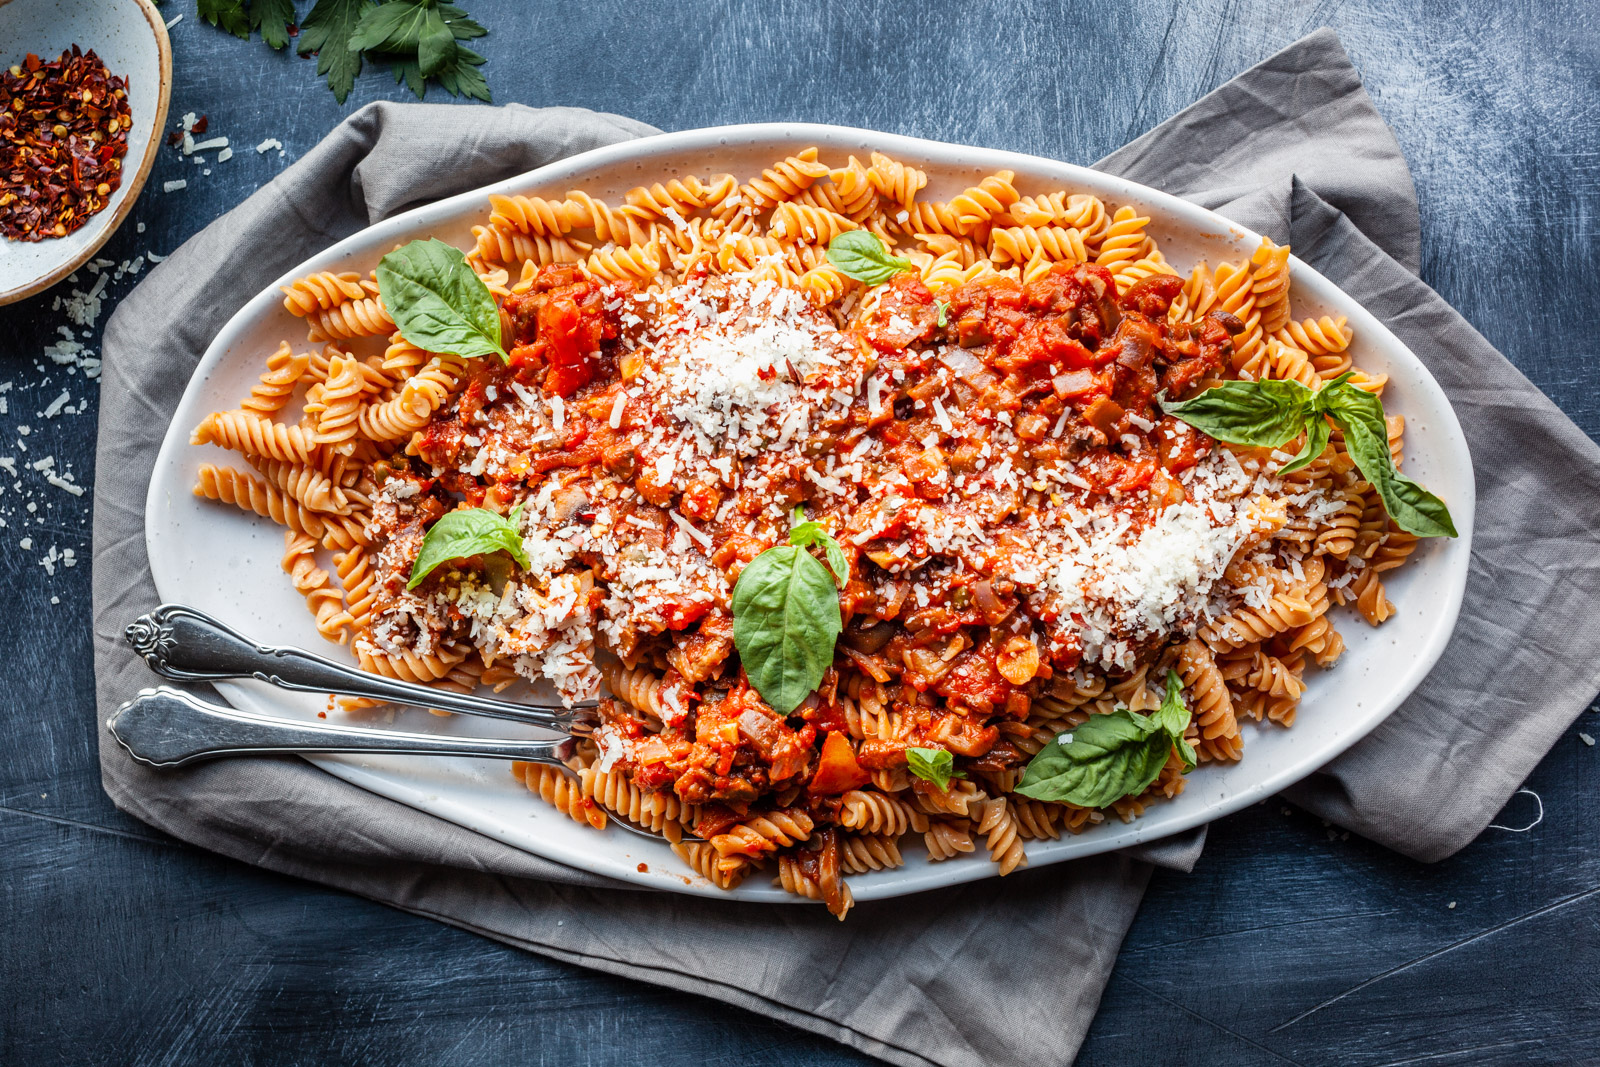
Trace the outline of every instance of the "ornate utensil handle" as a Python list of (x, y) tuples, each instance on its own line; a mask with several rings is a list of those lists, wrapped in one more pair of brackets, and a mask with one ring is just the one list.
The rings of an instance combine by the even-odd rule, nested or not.
[(586, 718), (581, 709), (593, 706), (592, 702), (567, 711), (550, 705), (522, 704), (433, 688), (371, 674), (294, 647), (260, 645), (217, 620), (191, 607), (167, 604), (136, 620), (125, 629), (125, 639), (156, 673), (175, 680), (214, 680), (232, 678), (255, 678), (283, 689), (351, 696), (488, 717), (565, 730)]
[(244, 754), (316, 752), (470, 756), (558, 764), (571, 755), (575, 742), (571, 737), (543, 740), (510, 740), (449, 737), (268, 717), (209, 703), (171, 686), (143, 690), (114, 714), (107, 727), (136, 760), (154, 767), (175, 767), (209, 759)]

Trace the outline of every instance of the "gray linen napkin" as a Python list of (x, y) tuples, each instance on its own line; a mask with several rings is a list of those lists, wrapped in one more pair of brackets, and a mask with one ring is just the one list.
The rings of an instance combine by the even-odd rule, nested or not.
[[(841, 925), (814, 908), (726, 905), (639, 891), (530, 855), (344, 783), (296, 759), (237, 760), (161, 775), (133, 764), (101, 728), (104, 786), (119, 807), (183, 839), (266, 868), (323, 882), (562, 960), (719, 998), (790, 1022), (898, 1064), (997, 1065), (1068, 1061), (1080, 1044), (1154, 861), (1187, 870), (1198, 852), (1199, 834), (1134, 855), (1115, 854), (858, 909)], [(1415, 276), (1419, 222), (1407, 168), (1334, 34), (1321, 30), (1239, 77), (1099, 165), (1188, 197), (1285, 241), (1393, 327), (1449, 390), (1475, 453), (1480, 497), (1475, 567), (1459, 629), (1438, 671), (1376, 734), (1296, 792), (1302, 803), (1370, 836), (1425, 859), (1449, 854), (1478, 832), (1600, 684), (1590, 663), (1600, 637), (1573, 607), (1600, 592), (1592, 534), (1582, 520), (1600, 499), (1600, 451)], [(568, 109), (453, 109), (381, 104), (360, 110), (294, 167), (185, 245), (125, 300), (107, 326), (99, 459), (95, 514), (94, 609), (100, 720), (153, 679), (119, 640), (125, 622), (157, 603), (143, 542), (143, 500), (159, 442), (191, 370), (211, 337), (249, 296), (310, 253), (355, 229), (417, 203), (505, 177), (582, 149), (653, 132), (629, 120)], [(994, 996), (1028, 974), (1028, 996)], [(1499, 663), (1493, 677), (1473, 661)]]

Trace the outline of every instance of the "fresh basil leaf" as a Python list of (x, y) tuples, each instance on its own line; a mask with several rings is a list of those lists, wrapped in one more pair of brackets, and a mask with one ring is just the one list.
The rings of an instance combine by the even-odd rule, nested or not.
[(881, 284), (902, 271), (915, 269), (909, 260), (891, 255), (882, 240), (869, 231), (857, 229), (839, 233), (828, 245), (827, 260), (849, 277), (869, 285)]
[(1123, 708), (1108, 714), (1092, 714), (1086, 722), (1073, 729), (1066, 745), (1059, 736), (1048, 743), (1033, 757), (1015, 791), (1029, 798), (1095, 808), (1104, 807), (1121, 798), (1143, 792), (1156, 779), (1171, 753), (1171, 739), (1151, 720)]
[(944, 749), (912, 747), (906, 750), (909, 771), (918, 777), (935, 784), (941, 791), (948, 791), (950, 780), (967, 777), (964, 773), (954, 769), (953, 754)]
[(1448, 509), (1441, 500), (1394, 467), (1388, 444), (1387, 426), (1381, 400), (1375, 395), (1345, 383), (1323, 389), (1318, 401), (1344, 433), (1347, 450), (1363, 476), (1379, 494), (1391, 519), (1404, 531), (1420, 537), (1458, 536)]
[(465, 357), (495, 355), (510, 361), (501, 344), (499, 312), (487, 287), (467, 263), (461, 250), (436, 239), (413, 241), (384, 256), (376, 270), (381, 298), (404, 340), (426, 350)]
[(1311, 413), (1314, 396), (1311, 390), (1295, 381), (1263, 380), (1259, 381), (1228, 381), (1213, 387), (1186, 401), (1162, 403), (1163, 410), (1219, 441), (1255, 447), (1278, 447), (1302, 433)]
[(251, 34), (250, 19), (244, 7), (243, 0), (197, 0), (197, 15), (214, 26), (245, 40), (249, 39)]
[(1173, 740), (1178, 752), (1182, 766), (1183, 773), (1186, 774), (1194, 770), (1197, 765), (1197, 753), (1194, 747), (1185, 739), (1180, 737)]
[(1182, 700), (1182, 680), (1176, 671), (1168, 669), (1164, 697), (1161, 705), (1151, 718), (1157, 727), (1164, 731), (1177, 748), (1186, 773), (1194, 769), (1196, 762), (1196, 755), (1193, 748), (1184, 738), (1192, 715)]
[(937, 317), (937, 326), (943, 328), (947, 326), (949, 305), (947, 301), (941, 300), (936, 301)]
[(348, 40), (362, 19), (375, 6), (368, 0), (317, 0), (303, 21), (296, 51), (301, 56), (318, 55), (317, 73), (324, 76), (337, 101), (343, 103), (347, 98), (362, 67), (362, 53), (348, 49)]
[(1306, 439), (1300, 451), (1278, 471), (1279, 476), (1291, 473), (1304, 467), (1320, 456), (1327, 447), (1331, 434), (1331, 430), (1326, 419), (1320, 414), (1313, 414), (1306, 423)]
[(415, 588), (437, 567), (451, 560), (505, 551), (523, 568), (531, 566), (519, 530), (522, 509), (520, 505), (506, 518), (490, 510), (481, 508), (458, 509), (441, 517), (427, 532), (408, 581), (407, 588)]
[(251, 0), (249, 15), (251, 28), (259, 32), (263, 42), (275, 50), (282, 50), (289, 42), (288, 26), (295, 21), (296, 13), (292, 0)]
[(1175, 670), (1168, 670), (1165, 682), (1165, 691), (1161, 705), (1150, 718), (1156, 727), (1175, 737), (1182, 737), (1188, 726), (1191, 714), (1182, 701), (1182, 680)]
[(790, 530), (790, 544), (807, 548), (812, 545), (822, 545), (830, 569), (841, 589), (849, 580), (850, 572), (848, 561), (840, 545), (827, 529), (815, 521), (805, 521)]
[(734, 639), (745, 673), (764, 701), (781, 714), (788, 715), (818, 687), (832, 662), (835, 645), (842, 628), (838, 593), (830, 572), (803, 547), (788, 544), (763, 551), (742, 570), (733, 592)]

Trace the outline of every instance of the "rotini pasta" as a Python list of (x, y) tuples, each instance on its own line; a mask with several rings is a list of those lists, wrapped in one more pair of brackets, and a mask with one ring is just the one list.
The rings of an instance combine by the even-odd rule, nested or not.
[[(238, 409), (209, 414), (191, 440), (241, 453), (259, 474), (202, 463), (195, 493), (286, 526), (282, 566), (321, 632), (370, 672), (456, 691), (547, 681), (569, 702), (609, 692), (568, 767), (515, 763), (512, 774), (539, 800), (598, 830), (613, 817), (662, 835), (694, 874), (730, 889), (755, 871), (843, 916), (853, 898), (846, 879), (903, 865), (908, 844), (936, 862), (989, 862), (1003, 876), (1027, 864), (1027, 846), (1129, 818), (1182, 793), (1187, 778), (1176, 746), (1148, 788), (1095, 808), (1021, 794), (1029, 760), (1104, 715), (1155, 712), (1175, 671), (1199, 762), (1240, 760), (1249, 730), (1290, 727), (1316, 670), (1333, 667), (1345, 649), (1332, 609), (1344, 605), (1375, 626), (1395, 611), (1385, 583), (1416, 549), (1355, 465), (1340, 431), (1298, 472), (1278, 473), (1304, 437), (1275, 450), (1219, 445), (1162, 412), (1155, 394), (1184, 398), (1224, 379), (1293, 381), (1315, 391), (1337, 376), (1378, 395), (1387, 378), (1359, 371), (1346, 318), (1295, 313), (1289, 248), (1268, 241), (1237, 262), (1172, 265), (1140, 208), (1066, 190), (1026, 188), (1007, 170), (934, 191), (925, 172), (881, 153), (830, 161), (805, 148), (743, 181), (729, 174), (651, 178), (609, 203), (588, 193), (491, 196), (466, 258), (494, 301), (511, 364), (440, 354), (407, 340), (371, 277), (323, 270), (283, 286), (284, 306), (325, 347), (298, 354), (284, 342)], [(762, 699), (737, 651), (732, 592), (752, 560), (786, 539), (795, 505), (834, 537), (844, 557), (843, 633), (820, 686), (786, 715)], [(495, 554), (452, 560), (412, 587), (409, 571), (432, 524), (463, 505), (516, 517), (527, 565)], [(913, 269), (872, 285), (828, 257), (829, 242), (860, 229)], [(1140, 554), (1155, 536), (1196, 577), (1173, 579)], [(954, 777), (937, 785), (909, 750), (947, 754)], [(1404, 460), (1404, 418), (1386, 425), (1393, 462)]]

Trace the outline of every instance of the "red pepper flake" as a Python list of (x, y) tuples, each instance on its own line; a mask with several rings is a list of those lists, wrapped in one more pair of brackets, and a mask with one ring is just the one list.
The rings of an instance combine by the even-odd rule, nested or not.
[(208, 127), (208, 115), (202, 114), (196, 122), (194, 123), (190, 132), (195, 135), (201, 135), (205, 133)]
[(22, 63), (0, 71), (0, 236), (32, 242), (68, 235), (105, 207), (120, 184), (131, 117), (126, 78), (115, 78), (92, 50), (85, 54), (76, 44), (52, 62), (30, 53)]

